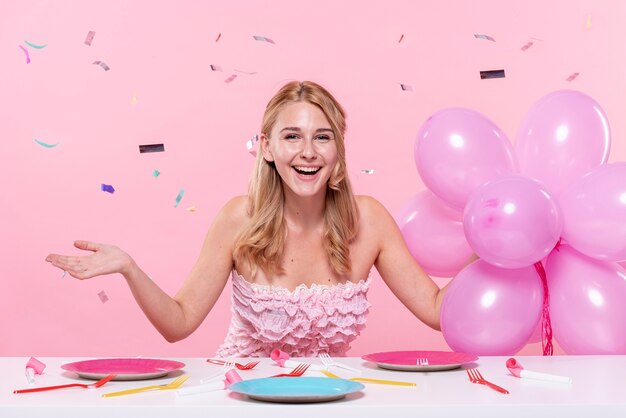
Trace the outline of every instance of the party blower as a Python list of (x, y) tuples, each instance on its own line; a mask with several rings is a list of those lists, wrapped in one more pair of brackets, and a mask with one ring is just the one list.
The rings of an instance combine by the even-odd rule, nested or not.
[(566, 383), (572, 383), (572, 379), (570, 377), (562, 376), (527, 370), (525, 370), (521, 364), (517, 360), (513, 358), (509, 358), (506, 362), (506, 366), (511, 373), (515, 376), (519, 378), (524, 378), (547, 381), (553, 382)]
[(179, 396), (183, 396), (203, 393), (220, 390), (226, 389), (232, 384), (243, 380), (236, 370), (232, 369), (225, 373), (224, 380), (220, 381), (220, 380), (198, 385), (185, 387), (177, 390), (176, 394)]

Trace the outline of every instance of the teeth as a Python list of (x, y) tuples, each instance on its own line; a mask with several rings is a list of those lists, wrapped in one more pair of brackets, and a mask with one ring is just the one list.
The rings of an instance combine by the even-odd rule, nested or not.
[(320, 167), (293, 167), (300, 171), (307, 172), (314, 172), (320, 169), (318, 168)]

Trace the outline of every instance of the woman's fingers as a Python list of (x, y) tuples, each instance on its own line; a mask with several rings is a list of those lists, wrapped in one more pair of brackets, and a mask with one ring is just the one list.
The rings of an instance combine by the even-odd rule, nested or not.
[(78, 240), (73, 243), (75, 247), (83, 250), (94, 251), (94, 252), (100, 249), (100, 244), (95, 243), (93, 242), (82, 240)]

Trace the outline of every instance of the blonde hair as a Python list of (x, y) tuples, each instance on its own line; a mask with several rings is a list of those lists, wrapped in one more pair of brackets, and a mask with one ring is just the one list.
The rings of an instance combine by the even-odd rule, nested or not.
[[(337, 162), (328, 182), (325, 205), (323, 242), (331, 268), (340, 276), (351, 270), (349, 246), (356, 236), (358, 228), (358, 208), (351, 188), (346, 169), (344, 136), (346, 127), (344, 110), (332, 95), (320, 85), (310, 81), (294, 82), (284, 85), (269, 102), (266, 108), (262, 123), (262, 133), (268, 137), (281, 111), (286, 104), (297, 102), (307, 102), (320, 108), (326, 117), (334, 133), (337, 152)], [(258, 267), (268, 275), (285, 273), (281, 262), (287, 229), (283, 215), (284, 198), (282, 180), (273, 163), (265, 160), (259, 151), (249, 187), (248, 213), (251, 220), (238, 237), (234, 251), (235, 267), (243, 263), (249, 266), (254, 277)]]

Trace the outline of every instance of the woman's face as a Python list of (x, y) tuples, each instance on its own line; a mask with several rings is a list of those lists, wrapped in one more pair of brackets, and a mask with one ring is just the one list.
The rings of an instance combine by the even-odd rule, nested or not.
[(337, 162), (337, 151), (334, 132), (323, 112), (316, 106), (306, 102), (294, 102), (284, 106), (280, 112), (273, 128), (268, 137), (262, 136), (262, 149), (264, 158), (268, 161), (273, 161), (286, 189), (288, 189), (298, 196), (307, 197), (319, 195), (324, 196), (326, 191), (328, 181)]

